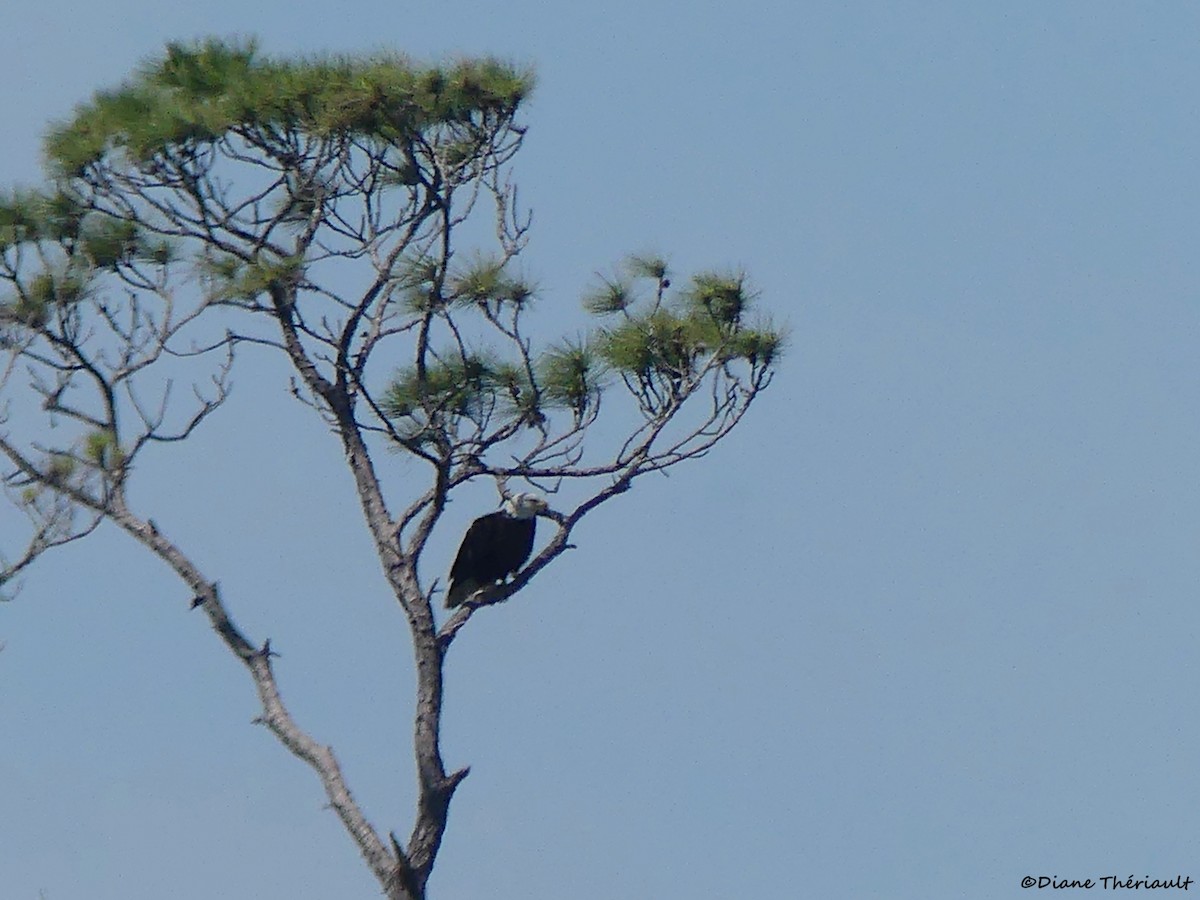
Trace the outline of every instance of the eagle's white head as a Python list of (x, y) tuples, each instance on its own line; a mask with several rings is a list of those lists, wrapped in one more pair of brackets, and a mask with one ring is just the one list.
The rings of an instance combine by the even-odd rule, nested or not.
[(543, 498), (531, 493), (517, 493), (506, 498), (504, 505), (506, 512), (515, 519), (529, 519), (548, 510), (548, 504)]

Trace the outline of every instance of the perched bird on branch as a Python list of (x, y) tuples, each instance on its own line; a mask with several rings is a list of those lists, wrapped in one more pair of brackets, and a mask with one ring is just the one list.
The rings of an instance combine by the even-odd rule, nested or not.
[(447, 608), (456, 608), (481, 589), (503, 581), (521, 567), (531, 554), (536, 530), (536, 516), (549, 510), (546, 501), (531, 493), (519, 493), (506, 498), (503, 509), (475, 519), (466, 532), (452, 567), (445, 604)]

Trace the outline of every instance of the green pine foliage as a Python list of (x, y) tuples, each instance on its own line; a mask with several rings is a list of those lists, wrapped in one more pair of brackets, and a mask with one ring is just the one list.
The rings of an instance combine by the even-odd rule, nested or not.
[(303, 259), (296, 257), (277, 259), (262, 254), (254, 261), (248, 263), (234, 256), (226, 254), (211, 254), (200, 261), (201, 270), (209, 279), (208, 296), (211, 302), (238, 304), (253, 301), (268, 291), (274, 283), (287, 283), (301, 277), (303, 270)]
[(639, 302), (631, 286), (606, 280), (600, 291), (585, 298), (585, 308), (597, 315), (624, 313), (623, 321), (601, 329), (595, 342), (596, 354), (615, 371), (636, 378), (645, 388), (660, 388), (670, 395), (709, 364), (726, 364), (742, 359), (754, 366), (769, 366), (782, 348), (782, 334), (767, 322), (748, 328), (743, 320), (754, 298), (747, 289), (744, 276), (705, 272), (695, 275), (688, 286), (662, 303), (663, 286), (667, 280), (667, 265), (659, 258), (638, 256), (626, 262), (629, 272), (655, 282), (654, 302)]
[(713, 273), (702, 273), (695, 276), (689, 289), (684, 292), (683, 299), (693, 316), (702, 320), (706, 318), (723, 330), (732, 333), (738, 331), (742, 314), (750, 299), (746, 293), (743, 275), (729, 276)]
[(47, 196), (43, 195), (38, 196), (36, 203), (38, 219), (37, 237), (44, 240), (55, 241), (68, 245), (79, 239), (88, 213), (87, 209), (78, 199), (66, 190), (61, 190)]
[(541, 407), (543, 399), (542, 389), (531, 377), (529, 370), (524, 366), (509, 362), (500, 362), (495, 367), (495, 382), (498, 392), (497, 397), (499, 405), (503, 412), (511, 416), (524, 425), (533, 426), (541, 425), (546, 419)]
[(0, 197), (0, 252), (25, 244), (44, 243), (55, 244), (72, 256), (71, 265), (76, 268), (91, 266), (97, 269), (114, 269), (124, 262), (147, 261), (163, 264), (173, 257), (173, 249), (167, 240), (146, 236), (136, 223), (89, 209), (65, 188), (49, 195), (34, 191), (14, 191)]
[[(467, 419), (482, 427), (499, 411), (529, 426), (540, 426), (553, 409), (565, 409), (579, 422), (594, 409), (612, 374), (623, 379), (650, 414), (690, 392), (707, 372), (739, 362), (749, 365), (752, 377), (772, 366), (783, 346), (783, 334), (768, 321), (747, 325), (753, 299), (742, 274), (700, 273), (672, 297), (665, 294), (669, 284), (666, 262), (658, 257), (636, 256), (623, 265), (628, 277), (601, 280), (601, 286), (584, 296), (584, 307), (599, 318), (619, 317), (615, 323), (601, 325), (590, 335), (550, 345), (529, 367), (483, 354), (442, 351), (421, 380), (412, 366), (393, 377), (383, 409), (394, 420), (403, 420), (409, 437)], [(454, 308), (482, 307), (492, 315), (506, 301), (520, 305), (533, 291), (507, 274), (503, 263), (482, 258), (448, 279), (444, 299), (437, 293), (436, 265), (418, 260), (411, 264), (405, 288), (409, 311), (446, 319), (458, 314)], [(638, 282), (652, 281), (650, 291), (638, 291)]]
[(65, 188), (49, 194), (35, 191), (12, 191), (0, 196), (0, 246), (10, 287), (0, 298), (0, 322), (38, 328), (46, 323), (52, 310), (72, 307), (91, 294), (97, 275), (147, 263), (164, 267), (177, 256), (170, 240), (145, 233), (138, 224), (89, 209)]
[(27, 295), (19, 295), (13, 299), (0, 303), (0, 324), (13, 324), (35, 329), (39, 328), (45, 324), (49, 313), (49, 308), (46, 303), (40, 302)]
[(71, 271), (55, 272), (46, 271), (34, 276), (25, 286), (24, 295), (19, 299), (35, 308), (44, 309), (54, 306), (68, 306), (78, 302), (86, 293), (86, 282), (76, 273)]
[(89, 227), (81, 236), (83, 251), (96, 267), (102, 269), (114, 269), (123, 262), (127, 262), (136, 257), (140, 248), (138, 226), (132, 222), (112, 219), (107, 217), (93, 217), (89, 222)]
[(111, 469), (119, 467), (124, 458), (114, 433), (108, 429), (98, 429), (89, 433), (85, 439), (84, 450), (86, 458), (100, 469)]
[(603, 362), (584, 341), (565, 341), (547, 351), (530, 368), (516, 361), (502, 360), (489, 353), (462, 354), (448, 349), (439, 353), (436, 362), (426, 367), (423, 379), (414, 367), (408, 367), (395, 374), (381, 402), (382, 411), (394, 422), (403, 423), (402, 435), (410, 439), (423, 439), (439, 428), (456, 428), (464, 419), (484, 428), (497, 412), (530, 427), (544, 423), (549, 409), (564, 408), (580, 419), (592, 408), (600, 391)]
[(634, 316), (619, 325), (603, 331), (600, 345), (603, 358), (617, 370), (643, 377), (650, 377), (657, 373), (673, 377), (681, 377), (691, 373), (694, 357), (702, 347), (695, 324), (666, 310), (658, 310), (645, 315)]
[(64, 453), (51, 453), (46, 469), (47, 479), (53, 484), (65, 484), (76, 471), (77, 465), (73, 457)]
[(430, 312), (445, 312), (450, 305), (461, 308), (476, 307), (496, 313), (504, 306), (522, 307), (534, 298), (535, 286), (525, 280), (508, 274), (504, 261), (481, 257), (443, 279), (438, 262), (431, 257), (419, 257), (401, 265), (394, 282), (406, 310), (410, 313), (420, 315)]
[(775, 363), (785, 344), (784, 333), (767, 323), (757, 329), (741, 329), (726, 339), (732, 356), (746, 359), (752, 366), (768, 368)]
[(412, 437), (438, 422), (450, 419), (466, 418), (478, 421), (485, 415), (495, 396), (497, 385), (503, 383), (498, 374), (496, 361), (483, 354), (463, 356), (448, 350), (441, 359), (427, 366), (422, 374), (412, 367), (398, 373), (383, 396), (381, 407), (388, 416), (394, 419), (408, 419)]
[[(331, 257), (360, 258), (358, 222), (369, 221), (386, 189), (403, 185), (418, 215), (428, 215), (458, 185), (480, 178), (497, 134), (523, 134), (512, 119), (534, 85), (530, 71), (490, 58), (423, 67), (399, 55), (356, 58), (329, 56), (279, 60), (265, 57), (253, 41), (175, 43), (118, 89), (100, 92), (50, 133), (44, 148), (54, 174), (85, 197), (104, 197), (105, 171), (141, 190), (189, 197), (207, 189), (218, 210), (224, 201), (207, 176), (218, 161), (262, 160), (273, 182), (226, 227), (235, 237), (229, 245), (134, 214), (117, 219), (123, 207), (76, 199), (67, 187), (54, 194), (12, 193), (0, 197), (0, 253), (27, 241), (58, 244), (54, 265), (28, 275), (0, 305), (0, 321), (42, 327), (54, 312), (87, 296), (92, 281), (109, 273), (145, 289), (142, 265), (166, 266), (192, 246), (209, 302), (259, 310), (264, 293), (286, 298), (313, 339), (323, 340), (326, 318), (307, 313), (320, 299), (319, 278), (308, 269)], [(444, 441), (465, 428), (543, 427), (556, 410), (571, 415), (576, 429), (589, 422), (604, 389), (623, 382), (647, 415), (657, 416), (694, 391), (704, 377), (747, 363), (755, 391), (784, 344), (780, 331), (754, 316), (752, 296), (741, 273), (703, 272), (672, 289), (666, 260), (654, 253), (635, 254), (583, 298), (584, 308), (598, 319), (589, 335), (534, 347), (517, 324), (536, 296), (535, 285), (510, 271), (511, 245), (500, 256), (469, 256), (427, 240), (396, 249), (373, 290), (381, 298), (380, 332), (418, 334), (419, 363), (394, 372), (379, 407), (402, 438), (420, 444)], [(343, 152), (363, 152), (378, 163), (369, 179), (341, 182), (322, 167)], [(274, 237), (253, 241), (250, 233), (282, 224), (303, 237), (293, 258)], [(82, 457), (103, 466), (118, 450), (89, 444)], [(370, 196), (366, 214), (352, 210), (355, 191)], [(506, 349), (498, 355), (480, 336), (487, 333)]]
[(8, 191), (0, 197), (0, 253), (20, 244), (41, 241), (71, 241), (77, 238), (84, 212), (74, 200), (64, 193), (47, 196), (38, 191)]
[(630, 256), (626, 261), (626, 267), (632, 276), (651, 279), (660, 282), (666, 279), (668, 267), (665, 259), (656, 255), (642, 254), (636, 254)]
[[(466, 125), (512, 116), (533, 87), (532, 72), (492, 58), (462, 61), (448, 66), (423, 68), (395, 55), (366, 60), (337, 57), (279, 61), (262, 56), (254, 42), (229, 42), (212, 39), (196, 44), (170, 44), (164, 57), (145, 66), (139, 75), (116, 90), (99, 92), (65, 123), (52, 130), (44, 146), (48, 160), (63, 175), (80, 175), (114, 149), (125, 153), (135, 164), (148, 165), (160, 154), (211, 144), (232, 132), (246, 136), (295, 131), (319, 137), (355, 138), (400, 143), (437, 125)], [(468, 141), (461, 150), (466, 159), (474, 150)]]
[(447, 286), (450, 298), (459, 304), (484, 306), (509, 304), (520, 306), (532, 299), (534, 292), (533, 286), (521, 279), (509, 275), (502, 260), (480, 258), (451, 278)]
[(624, 312), (634, 301), (634, 296), (632, 284), (626, 280), (618, 279), (609, 279), (601, 276), (601, 285), (584, 296), (583, 303), (585, 309), (595, 315), (604, 315), (612, 313)]
[(546, 352), (541, 359), (539, 368), (543, 395), (548, 403), (569, 408), (578, 417), (582, 417), (594, 402), (601, 388), (602, 366), (593, 348), (582, 340), (567, 340)]
[(422, 255), (402, 262), (395, 280), (395, 286), (401, 297), (404, 308), (410, 313), (419, 315), (440, 310), (446, 305), (439, 279), (440, 268), (436, 260), (429, 256)]

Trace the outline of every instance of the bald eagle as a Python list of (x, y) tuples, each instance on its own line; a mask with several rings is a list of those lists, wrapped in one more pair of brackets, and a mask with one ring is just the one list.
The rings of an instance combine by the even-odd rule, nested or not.
[(467, 529), (450, 572), (450, 582), (445, 601), (446, 608), (456, 608), (482, 588), (498, 583), (519, 569), (529, 557), (532, 550), (536, 527), (536, 516), (548, 509), (547, 503), (535, 494), (519, 493), (506, 499), (503, 509), (477, 518)]

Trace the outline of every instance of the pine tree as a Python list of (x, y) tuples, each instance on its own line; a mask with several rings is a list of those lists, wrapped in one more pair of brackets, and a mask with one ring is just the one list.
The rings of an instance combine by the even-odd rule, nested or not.
[[(4, 484), (33, 527), (27, 547), (0, 569), (2, 585), (54, 547), (88, 536), (103, 521), (114, 523), (172, 567), (227, 649), (246, 667), (259, 693), (262, 724), (317, 774), (333, 808), (389, 898), (422, 898), (442, 839), (452, 796), (467, 770), (445, 771), (440, 744), (443, 663), (455, 637), (479, 608), (505, 602), (566, 550), (573, 530), (587, 513), (630, 488), (636, 478), (704, 455), (735, 426), (770, 380), (782, 345), (781, 332), (756, 314), (743, 273), (702, 271), (674, 288), (665, 260), (634, 255), (583, 300), (591, 322), (575, 334), (536, 344), (526, 327), (539, 293), (516, 265), (530, 235), (509, 172), (526, 130), (517, 117), (534, 84), (530, 71), (490, 58), (424, 68), (398, 56), (280, 60), (264, 57), (255, 43), (175, 44), (116, 90), (99, 92), (47, 137), (48, 188), (0, 196), (0, 349), (6, 356), (0, 389), (6, 397), (34, 398), (49, 429), (0, 424), (0, 450), (12, 465)], [(354, 800), (331, 748), (318, 744), (295, 721), (280, 695), (269, 642), (255, 642), (232, 620), (215, 579), (128, 499), (138, 459), (149, 447), (186, 440), (224, 405), (238, 358), (246, 352), (281, 353), (294, 370), (294, 395), (312, 408), (340, 441), (389, 588), (408, 620), (418, 678), (414, 731), (419, 797), (409, 838), (378, 834)], [(439, 584), (418, 577), (418, 564), (451, 493), (482, 479), (505, 493), (517, 481), (550, 491), (558, 499), (549, 539), (514, 579), (476, 595), (439, 624), (433, 613)], [(384, 446), (423, 461), (429, 479), (386, 492), (371, 454)], [(210, 367), (189, 398), (170, 390), (166, 369), (181, 358)], [(497, 222), (491, 247), (455, 252), (468, 225), (488, 213)]]

